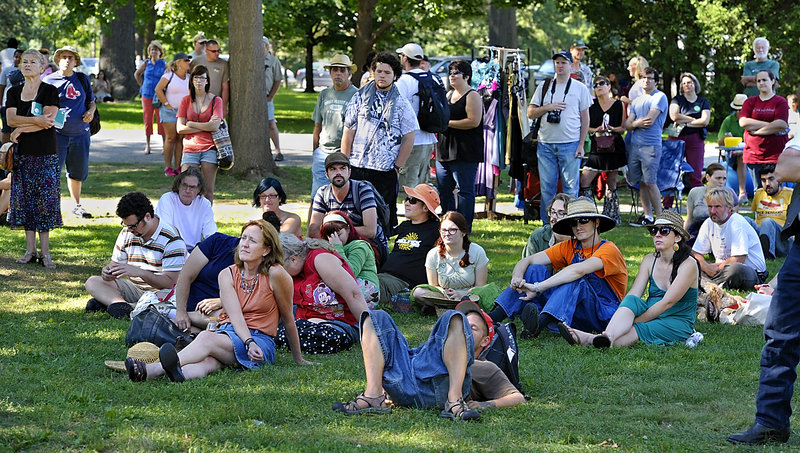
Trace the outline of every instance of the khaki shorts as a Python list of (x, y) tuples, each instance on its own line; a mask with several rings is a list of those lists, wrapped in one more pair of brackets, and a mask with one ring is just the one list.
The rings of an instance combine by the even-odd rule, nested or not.
[(115, 281), (117, 288), (120, 292), (124, 300), (129, 303), (134, 304), (138, 302), (140, 298), (146, 290), (137, 285), (126, 278), (122, 279), (116, 279)]

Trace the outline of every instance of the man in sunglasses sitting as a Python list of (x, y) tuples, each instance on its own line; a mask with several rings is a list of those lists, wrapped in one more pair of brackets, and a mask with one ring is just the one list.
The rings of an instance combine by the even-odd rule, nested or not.
[[(628, 274), (625, 261), (620, 251), (612, 242), (601, 239), (599, 235), (614, 228), (616, 224), (611, 218), (597, 213), (595, 203), (584, 196), (568, 203), (566, 215), (553, 225), (553, 233), (571, 236), (570, 240), (560, 242), (545, 250), (520, 260), (514, 268), (510, 285), (496, 300), (497, 305), (490, 315), (495, 322), (519, 315), (527, 331), (535, 338), (545, 327), (556, 333), (558, 323), (563, 322), (569, 326), (585, 331), (603, 331), (616, 310), (627, 289)], [(552, 274), (546, 265), (551, 265), (556, 274)]]
[(92, 298), (87, 302), (86, 311), (106, 311), (112, 316), (118, 319), (127, 318), (144, 292), (172, 288), (177, 281), (178, 275), (184, 264), (186, 255), (186, 245), (175, 227), (160, 220), (148, 198), (142, 192), (131, 192), (122, 197), (117, 206), (116, 213), (122, 220), (123, 229), (119, 234), (109, 263), (101, 270), (101, 276), (93, 276), (88, 279), (85, 285)]

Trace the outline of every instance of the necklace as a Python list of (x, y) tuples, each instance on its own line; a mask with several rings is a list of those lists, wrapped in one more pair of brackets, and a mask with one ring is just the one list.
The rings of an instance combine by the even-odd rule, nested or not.
[(243, 268), (240, 272), (241, 277), (241, 281), (239, 286), (241, 290), (250, 295), (254, 291), (259, 275), (258, 271), (253, 277), (249, 279), (245, 277), (245, 272)]

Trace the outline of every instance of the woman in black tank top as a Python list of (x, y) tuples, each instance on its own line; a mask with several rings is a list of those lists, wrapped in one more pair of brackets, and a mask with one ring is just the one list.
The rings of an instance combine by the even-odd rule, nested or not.
[[(450, 118), (448, 130), (440, 134), (436, 162), (437, 181), (443, 212), (454, 210), (464, 215), (470, 232), (474, 215), (475, 193), (474, 185), (478, 164), (484, 160), (483, 121), (483, 106), (480, 95), (470, 88), (472, 71), (469, 63), (463, 60), (455, 60), (449, 64), (449, 78), (451, 90), (448, 94), (450, 105)], [(453, 193), (458, 186), (458, 195), (457, 204)]]

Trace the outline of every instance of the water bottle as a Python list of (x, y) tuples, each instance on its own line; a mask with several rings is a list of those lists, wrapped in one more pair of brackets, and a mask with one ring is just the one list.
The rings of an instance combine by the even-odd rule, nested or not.
[(704, 335), (702, 333), (695, 331), (686, 341), (685, 343), (688, 348), (693, 348), (697, 346), (704, 339)]

